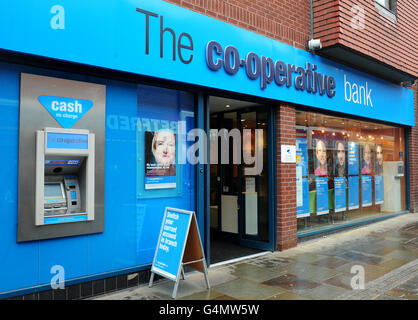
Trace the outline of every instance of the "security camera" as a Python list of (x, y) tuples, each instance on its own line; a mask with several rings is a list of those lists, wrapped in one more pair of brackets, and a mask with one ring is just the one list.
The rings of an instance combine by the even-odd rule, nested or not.
[(318, 50), (322, 48), (322, 44), (320, 39), (312, 39), (308, 41), (308, 49), (312, 51)]
[(414, 81), (410, 80), (411, 81), (406, 81), (400, 82), (400, 85), (404, 87), (410, 87), (414, 85)]

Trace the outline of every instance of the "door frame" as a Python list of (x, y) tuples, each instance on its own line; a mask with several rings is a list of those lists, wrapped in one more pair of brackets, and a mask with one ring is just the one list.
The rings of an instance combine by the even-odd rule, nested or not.
[[(248, 239), (243, 238), (245, 225), (244, 221), (243, 211), (238, 212), (238, 216), (239, 222), (238, 221), (239, 230), (238, 237), (240, 245), (257, 249), (269, 251), (275, 251), (276, 243), (276, 217), (275, 213), (276, 203), (276, 181), (275, 148), (275, 115), (274, 108), (265, 103), (263, 107), (255, 107), (238, 110), (240, 130), (242, 131), (241, 114), (249, 112), (257, 112), (257, 109), (261, 109), (266, 111), (268, 115), (268, 128), (267, 132), (268, 136), (267, 142), (268, 142), (268, 178), (268, 194), (269, 192), (268, 202), (269, 214), (268, 212), (269, 227), (268, 225), (269, 239), (267, 243), (256, 239), (246, 238)], [(239, 191), (240, 193), (239, 198), (240, 211), (243, 208), (242, 183), (239, 182)], [(240, 174), (238, 178), (242, 178), (241, 163), (239, 170)]]

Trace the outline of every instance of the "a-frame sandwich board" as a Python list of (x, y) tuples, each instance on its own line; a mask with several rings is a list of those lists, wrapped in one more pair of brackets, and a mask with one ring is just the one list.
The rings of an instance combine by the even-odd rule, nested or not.
[(151, 269), (151, 275), (149, 285), (150, 288), (153, 283), (154, 275), (158, 274), (175, 282), (172, 298), (176, 298), (179, 282), (182, 275), (184, 279), (184, 266), (187, 265), (203, 273), (205, 278), (206, 284), (208, 289), (210, 288), (207, 269), (207, 266), (199, 231), (196, 218), (194, 211), (190, 211), (174, 208), (166, 207), (154, 257)]

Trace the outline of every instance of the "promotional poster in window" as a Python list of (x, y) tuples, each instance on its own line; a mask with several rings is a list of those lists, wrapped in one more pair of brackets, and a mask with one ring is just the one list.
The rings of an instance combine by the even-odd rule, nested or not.
[(381, 144), (376, 144), (370, 141), (366, 141), (356, 142), (349, 139), (348, 135), (337, 132), (331, 132), (324, 130), (315, 130), (312, 139), (312, 155), (313, 165), (310, 169), (314, 176), (315, 185), (311, 189), (316, 190), (317, 214), (328, 213), (328, 189), (331, 193), (334, 201), (333, 209), (337, 212), (356, 209), (383, 203), (383, 149)]
[(176, 188), (176, 166), (175, 162), (176, 156), (176, 134), (170, 130), (160, 130), (155, 132), (149, 131), (145, 131), (145, 189), (161, 189)]

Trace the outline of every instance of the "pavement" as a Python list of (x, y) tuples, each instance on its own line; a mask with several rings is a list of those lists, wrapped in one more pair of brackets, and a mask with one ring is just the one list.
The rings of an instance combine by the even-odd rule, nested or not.
[[(280, 252), (265, 252), (240, 259), (213, 265), (208, 269), (209, 275), (210, 289), (206, 288), (205, 280), (202, 273), (195, 271), (186, 273), (185, 279), (180, 281), (176, 299), (181, 300), (356, 300), (418, 300), (418, 214), (406, 214), (379, 222), (300, 243), (297, 247)], [(92, 298), (94, 300), (171, 300), (174, 282), (163, 278), (156, 280), (150, 289), (147, 284)]]

